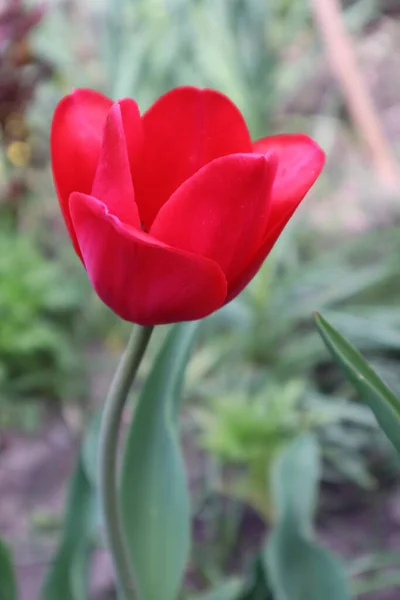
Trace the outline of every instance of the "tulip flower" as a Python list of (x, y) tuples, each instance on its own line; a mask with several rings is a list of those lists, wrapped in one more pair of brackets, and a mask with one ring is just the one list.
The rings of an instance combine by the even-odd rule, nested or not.
[(182, 86), (163, 95), (142, 116), (134, 99), (123, 99), (115, 102), (95, 91), (80, 88), (62, 99), (55, 110), (51, 134), (52, 169), (61, 208), (72, 242), (95, 290), (104, 303), (123, 319), (145, 326), (198, 319), (208, 315), (236, 297), (256, 274), (291, 216), (320, 173), (324, 163), (324, 154), (317, 144), (305, 134), (276, 135), (252, 142), (245, 121), (237, 107), (224, 95), (216, 91)]

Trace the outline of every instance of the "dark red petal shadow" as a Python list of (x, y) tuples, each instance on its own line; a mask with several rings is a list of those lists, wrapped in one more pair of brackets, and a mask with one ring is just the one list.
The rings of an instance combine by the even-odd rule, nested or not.
[(94, 197), (78, 193), (72, 193), (70, 200), (71, 215), (89, 278), (95, 290), (104, 303), (123, 319), (143, 325), (154, 325), (202, 318), (220, 307), (224, 302), (226, 295), (226, 280), (218, 265), (210, 260), (168, 247), (139, 230), (123, 225), (119, 220), (108, 213), (106, 207)]
[(245, 268), (254, 252), (260, 246), (268, 217), (270, 192), (277, 166), (276, 158), (272, 155), (264, 156), (249, 154), (235, 154), (216, 159), (204, 167), (181, 185), (160, 210), (150, 230), (152, 236), (171, 246), (201, 255), (217, 262), (225, 274), (228, 284)]
[[(109, 213), (113, 215), (126, 224), (140, 229), (141, 225), (137, 206), (135, 201), (135, 197), (128, 154), (128, 144), (133, 157), (136, 153), (135, 140), (140, 147), (141, 140), (141, 122), (138, 107), (133, 100), (126, 99), (115, 103), (111, 108), (106, 119), (100, 155), (91, 194), (105, 204)], [(123, 119), (122, 111), (124, 111), (125, 121)]]
[(144, 132), (144, 156), (141, 166), (134, 175), (134, 182), (136, 198), (141, 216), (147, 229), (149, 229), (159, 209), (179, 186), (205, 164), (218, 157), (239, 152), (251, 152), (251, 141), (245, 121), (236, 106), (224, 95), (216, 91), (191, 87), (183, 87), (172, 90), (156, 101), (142, 117)]

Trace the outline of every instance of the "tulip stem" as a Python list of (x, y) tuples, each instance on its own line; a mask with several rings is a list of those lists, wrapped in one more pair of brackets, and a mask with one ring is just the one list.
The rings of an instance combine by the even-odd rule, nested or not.
[(120, 428), (123, 412), (129, 392), (148, 344), (153, 328), (149, 327), (135, 327), (123, 356), (118, 366), (105, 402), (100, 434), (100, 491), (107, 541), (112, 557), (121, 595), (124, 600), (134, 600), (134, 584), (132, 572), (124, 541), (124, 533), (121, 521), (118, 496), (117, 455)]

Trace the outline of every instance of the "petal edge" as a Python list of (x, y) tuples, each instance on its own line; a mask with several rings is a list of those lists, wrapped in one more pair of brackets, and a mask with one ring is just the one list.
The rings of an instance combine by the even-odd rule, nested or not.
[(73, 193), (70, 200), (71, 213), (88, 275), (95, 290), (104, 303), (123, 319), (143, 325), (152, 325), (199, 319), (206, 316), (219, 308), (225, 302), (227, 286), (225, 278), (217, 264), (210, 260), (182, 251), (174, 249), (162, 244), (147, 234), (123, 224), (115, 217), (109, 214), (105, 206), (94, 197), (77, 193)]
[(145, 156), (140, 171), (135, 175), (134, 182), (139, 210), (148, 230), (150, 228), (156, 215), (161, 207), (181, 184), (207, 163), (218, 157), (239, 152), (252, 152), (251, 140), (245, 121), (238, 108), (223, 94), (214, 90), (187, 86), (173, 89), (162, 96), (143, 114), (142, 119), (144, 131), (144, 148)]
[(112, 104), (110, 99), (98, 92), (88, 89), (77, 89), (60, 100), (55, 110), (52, 122), (50, 138), (51, 155), (53, 176), (63, 216), (76, 251), (80, 255), (79, 249), (69, 211), (69, 196), (74, 191), (90, 193), (100, 152), (102, 132), (107, 113)]
[(270, 193), (277, 167), (276, 157), (271, 153), (265, 156), (252, 154), (236, 154), (217, 158), (206, 165), (182, 184), (160, 210), (149, 232), (164, 243), (211, 259), (218, 263), (225, 274), (228, 284), (244, 267), (262, 240), (268, 217)]

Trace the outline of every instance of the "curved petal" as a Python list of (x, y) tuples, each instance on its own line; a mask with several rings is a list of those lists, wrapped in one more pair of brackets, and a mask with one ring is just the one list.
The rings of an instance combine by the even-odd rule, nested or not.
[(125, 224), (139, 228), (141, 224), (135, 198), (128, 153), (128, 146), (132, 157), (136, 155), (135, 141), (140, 147), (141, 137), (141, 122), (138, 107), (133, 100), (127, 99), (114, 103), (109, 112), (106, 119), (100, 155), (91, 194), (105, 204), (109, 212)]
[(72, 193), (70, 200), (71, 215), (89, 278), (95, 290), (104, 303), (123, 319), (143, 325), (154, 325), (201, 318), (216, 310), (224, 303), (226, 296), (226, 280), (218, 265), (210, 260), (168, 247), (141, 231), (122, 224), (117, 218), (109, 214), (105, 205), (93, 197), (78, 193)]
[(143, 143), (144, 137), (143, 126), (138, 105), (135, 101), (129, 98), (126, 98), (118, 101), (120, 108), (128, 155), (132, 178), (140, 165), (139, 160), (140, 162), (143, 152)]
[(312, 186), (322, 170), (325, 159), (325, 155), (318, 145), (307, 136), (299, 134), (275, 136), (254, 143), (255, 151), (260, 152), (271, 150), (279, 155), (279, 164), (277, 174), (272, 187), (272, 194), (271, 209), (262, 243), (247, 266), (234, 282), (229, 285), (227, 303), (240, 293), (257, 273), (301, 201)]
[(282, 134), (261, 139), (253, 143), (253, 152), (263, 154), (272, 150), (278, 157), (278, 169), (272, 189), (272, 198), (271, 213), (269, 222), (273, 224), (281, 219), (282, 215), (288, 211), (292, 214), (319, 175), (324, 165), (325, 155), (317, 143), (305, 134)]
[(276, 158), (272, 154), (265, 156), (250, 154), (236, 154), (219, 158), (206, 165), (181, 185), (160, 210), (150, 230), (152, 236), (171, 246), (201, 255), (217, 262), (225, 274), (228, 282), (234, 279), (247, 264), (254, 251), (261, 243), (268, 216), (270, 192), (277, 166)]
[(87, 89), (78, 89), (62, 99), (57, 106), (53, 118), (51, 130), (51, 155), (53, 175), (63, 215), (75, 248), (79, 255), (79, 251), (69, 212), (68, 202), (71, 192), (78, 191), (85, 193), (90, 193), (92, 186), (100, 151), (103, 128), (107, 113), (112, 105), (112, 101), (98, 92)]
[(156, 101), (142, 117), (145, 149), (142, 165), (134, 177), (135, 193), (141, 216), (148, 231), (160, 208), (178, 187), (204, 165), (218, 157), (239, 152), (251, 152), (251, 141), (245, 121), (237, 108), (226, 96), (213, 90), (190, 87), (180, 87), (169, 92)]

